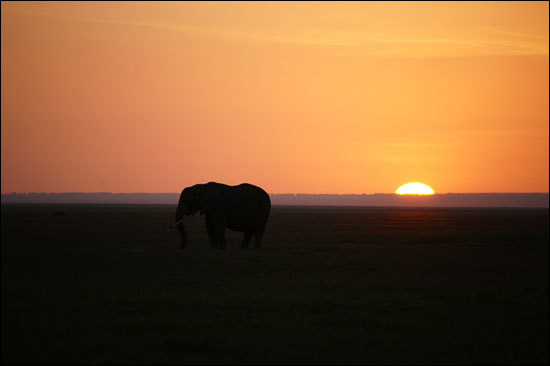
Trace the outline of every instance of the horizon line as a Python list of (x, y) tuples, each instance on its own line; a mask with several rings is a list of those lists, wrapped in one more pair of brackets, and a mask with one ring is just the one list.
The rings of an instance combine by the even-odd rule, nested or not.
[[(1, 195), (22, 194), (179, 194), (182, 192), (119, 192), (99, 191), (89, 192), (77, 191), (55, 192), (46, 192), (31, 191), (27, 192), (2, 192)], [(284, 193), (274, 193), (266, 192), (270, 195), (370, 195), (385, 194), (403, 196), (394, 192), (356, 193), (294, 193), (290, 192)], [(550, 194), (550, 192), (498, 192), (492, 191), (494, 192), (437, 192), (433, 194), (423, 195), (417, 195), (420, 196), (428, 196), (448, 194)], [(407, 196), (411, 194), (406, 194)]]

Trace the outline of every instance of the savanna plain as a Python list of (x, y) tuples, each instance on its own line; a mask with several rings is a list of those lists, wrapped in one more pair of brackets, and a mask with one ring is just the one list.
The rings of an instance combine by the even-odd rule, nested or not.
[(202, 215), (184, 220), (189, 239), (187, 248), (180, 251), (177, 233), (163, 228), (174, 222), (175, 206), (151, 205), (1, 205), (1, 364), (418, 364), (549, 364), (549, 209), (463, 209), (273, 206), (261, 249), (240, 250), (241, 233), (227, 231), (228, 247), (224, 252), (210, 248)]

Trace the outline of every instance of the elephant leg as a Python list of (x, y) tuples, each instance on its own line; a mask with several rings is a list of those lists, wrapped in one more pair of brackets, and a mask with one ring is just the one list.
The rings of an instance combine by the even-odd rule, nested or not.
[(220, 249), (224, 250), (226, 247), (225, 230), (225, 227), (223, 226), (219, 226), (217, 227), (216, 228), (216, 234), (215, 236), (217, 241), (217, 245), (218, 245)]
[(214, 220), (212, 215), (207, 213), (205, 217), (206, 226), (210, 244), (212, 248), (216, 248), (217, 247), (217, 243), (215, 237), (215, 229)]
[(261, 243), (263, 235), (265, 228), (265, 226), (263, 226), (255, 232), (255, 248), (259, 249), (260, 247), (261, 249)]
[(253, 232), (245, 232), (243, 241), (241, 245), (241, 248), (244, 249), (248, 249), (249, 245), (249, 243), (251, 239), (254, 234)]
[(221, 249), (225, 249), (226, 245), (225, 232), (226, 221), (224, 212), (220, 210), (214, 211), (213, 218), (214, 236), (217, 247)]
[(184, 249), (187, 243), (187, 236), (186, 232), (182, 223), (177, 224), (177, 228), (180, 234), (181, 240), (180, 248), (183, 249)]

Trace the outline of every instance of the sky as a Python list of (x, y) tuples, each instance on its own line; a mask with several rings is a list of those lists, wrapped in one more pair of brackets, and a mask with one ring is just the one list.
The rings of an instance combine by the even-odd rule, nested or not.
[(232, 185), (246, 182), (258, 185), (270, 193), (391, 193), (404, 183), (415, 181), (430, 185), (436, 193), (549, 192), (549, 2), (222, 2), (1, 2), (1, 192), (180, 192), (184, 186), (214, 181)]

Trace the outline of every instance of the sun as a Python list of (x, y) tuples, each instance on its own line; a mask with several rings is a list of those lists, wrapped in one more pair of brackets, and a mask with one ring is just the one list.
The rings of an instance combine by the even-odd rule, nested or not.
[(430, 187), (428, 185), (418, 182), (411, 182), (401, 186), (396, 190), (396, 194), (405, 195), (405, 194), (424, 195), (432, 195), (434, 194), (434, 190)]

